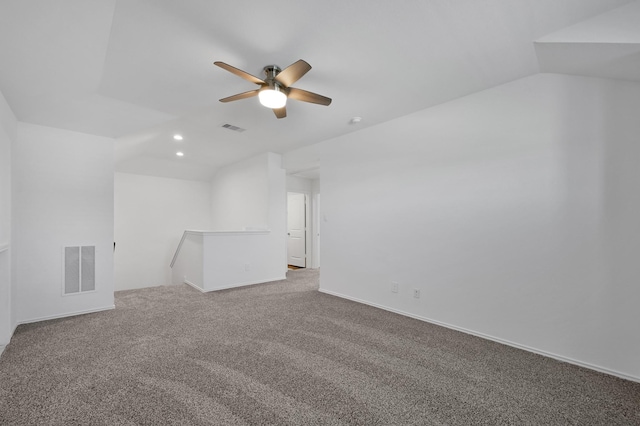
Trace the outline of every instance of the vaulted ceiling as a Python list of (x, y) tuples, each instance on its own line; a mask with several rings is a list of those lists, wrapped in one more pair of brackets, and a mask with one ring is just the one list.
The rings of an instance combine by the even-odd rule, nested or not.
[[(474, 0), (387, 1), (381, 0), (266, 1), (172, 0), (0, 0), (0, 89), (20, 121), (116, 138), (116, 171), (201, 180), (210, 179), (219, 167), (265, 151), (286, 152), (539, 72), (559, 72), (629, 79), (639, 79), (640, 3), (625, 0)], [(276, 64), (283, 68), (301, 58), (314, 67), (294, 86), (331, 97), (334, 103), (327, 107), (289, 100), (288, 117), (279, 120), (254, 98), (223, 104), (218, 99), (257, 87), (213, 65), (213, 61), (223, 61), (260, 77), (265, 65)], [(247, 130), (240, 133), (220, 127), (228, 123)], [(355, 115), (363, 118), (359, 125), (348, 124)], [(172, 139), (176, 132), (184, 136), (182, 142)]]

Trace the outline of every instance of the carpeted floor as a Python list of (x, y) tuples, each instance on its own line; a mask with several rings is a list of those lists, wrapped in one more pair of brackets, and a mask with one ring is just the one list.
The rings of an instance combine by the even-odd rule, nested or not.
[(116, 310), (20, 326), (0, 360), (0, 424), (5, 425), (122, 425), (141, 424), (221, 425), (268, 424), (454, 425), (499, 424), (534, 425), (640, 425), (640, 385), (464, 334), (317, 292), (317, 270), (288, 271), (288, 280), (204, 295), (185, 285), (116, 292)]

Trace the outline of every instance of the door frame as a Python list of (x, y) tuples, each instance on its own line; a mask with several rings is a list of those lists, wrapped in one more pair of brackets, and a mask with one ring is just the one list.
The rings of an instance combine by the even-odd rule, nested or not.
[(320, 267), (320, 193), (318, 192), (313, 192), (311, 198), (311, 238), (311, 268), (316, 269)]

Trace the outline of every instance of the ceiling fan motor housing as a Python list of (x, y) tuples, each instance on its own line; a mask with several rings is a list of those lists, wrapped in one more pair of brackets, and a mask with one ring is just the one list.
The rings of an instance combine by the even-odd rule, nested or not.
[(281, 68), (279, 66), (275, 65), (268, 65), (263, 68), (263, 70), (268, 78), (266, 79), (275, 78), (275, 76), (281, 72)]
[(280, 67), (276, 65), (268, 65), (263, 68), (264, 72), (266, 76), (265, 82), (266, 84), (262, 86), (259, 90), (273, 90), (282, 92), (288, 95), (286, 88), (281, 84), (274, 79), (281, 71)]
[(276, 81), (276, 76), (282, 71), (279, 66), (275, 65), (268, 65), (263, 68), (267, 78), (263, 79), (267, 84), (263, 86), (260, 90), (265, 89), (277, 90), (279, 92), (283, 92), (287, 95), (286, 87)]

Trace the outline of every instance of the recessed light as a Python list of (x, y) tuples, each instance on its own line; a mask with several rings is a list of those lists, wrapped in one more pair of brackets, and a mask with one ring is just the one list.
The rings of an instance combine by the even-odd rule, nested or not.
[(174, 140), (179, 140), (177, 141), (183, 140), (183, 136), (179, 134), (176, 134), (173, 136)]
[(184, 156), (184, 153), (182, 152), (176, 152), (176, 155), (180, 157)]
[(362, 117), (353, 117), (349, 122), (349, 124), (354, 125), (358, 124), (362, 121)]

